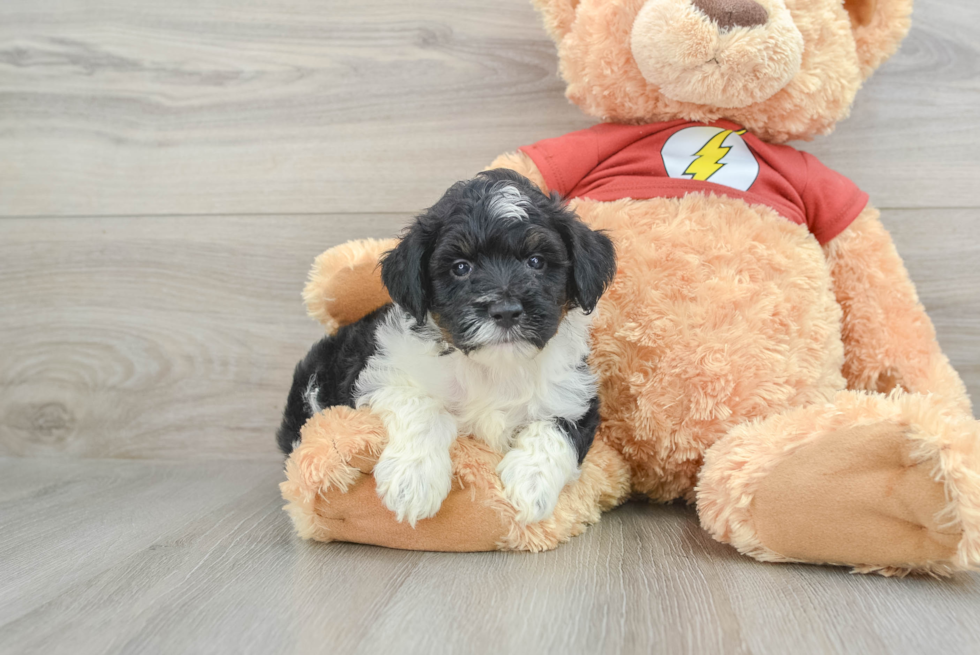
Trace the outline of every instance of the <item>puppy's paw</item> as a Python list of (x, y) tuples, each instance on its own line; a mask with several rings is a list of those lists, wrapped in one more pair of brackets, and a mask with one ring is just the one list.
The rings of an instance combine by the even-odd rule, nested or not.
[(504, 495), (517, 511), (517, 520), (523, 524), (534, 523), (548, 519), (553, 515), (561, 491), (567, 480), (566, 471), (558, 469), (553, 462), (538, 454), (519, 449), (509, 451), (496, 468), (504, 487)]
[(448, 451), (444, 453), (433, 453), (420, 457), (417, 453), (409, 454), (390, 453), (387, 449), (382, 454), (373, 472), (376, 483), (377, 492), (386, 507), (395, 513), (398, 522), (407, 521), (413, 528), (417, 521), (434, 516), (451, 489), (452, 479), (452, 465)]

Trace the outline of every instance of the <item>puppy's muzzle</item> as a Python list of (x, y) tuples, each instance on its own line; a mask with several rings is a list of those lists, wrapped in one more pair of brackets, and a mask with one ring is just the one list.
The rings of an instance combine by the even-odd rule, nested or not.
[(523, 312), (523, 306), (518, 301), (509, 300), (494, 303), (489, 306), (488, 311), (489, 315), (496, 325), (504, 329), (509, 329), (517, 324)]

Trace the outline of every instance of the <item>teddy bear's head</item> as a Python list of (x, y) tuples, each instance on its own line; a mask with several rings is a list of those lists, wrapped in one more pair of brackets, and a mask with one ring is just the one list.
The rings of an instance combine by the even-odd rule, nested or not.
[(704, 122), (726, 117), (767, 140), (778, 142), (829, 132), (838, 120), (844, 118), (861, 83), (894, 52), (908, 29), (913, 0), (533, 0), (544, 16), (546, 25), (559, 47), (562, 74), (568, 84), (567, 97), (591, 115), (610, 121), (633, 123), (665, 121), (680, 118)]

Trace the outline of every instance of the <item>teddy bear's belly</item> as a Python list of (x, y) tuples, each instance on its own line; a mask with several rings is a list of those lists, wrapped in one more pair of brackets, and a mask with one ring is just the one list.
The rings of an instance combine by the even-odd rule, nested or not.
[(803, 226), (793, 224), (770, 209), (739, 200), (694, 194), (680, 199), (628, 200), (604, 203), (581, 199), (572, 204), (590, 226), (607, 230), (617, 246), (620, 273), (600, 304), (593, 328), (593, 365), (600, 378), (603, 420), (600, 437), (623, 453), (632, 466), (634, 490), (665, 501), (692, 493), (705, 449), (738, 423), (801, 405), (821, 401), (846, 385), (840, 371), (844, 358), (840, 332), (841, 310), (833, 295), (830, 277), (821, 248)]

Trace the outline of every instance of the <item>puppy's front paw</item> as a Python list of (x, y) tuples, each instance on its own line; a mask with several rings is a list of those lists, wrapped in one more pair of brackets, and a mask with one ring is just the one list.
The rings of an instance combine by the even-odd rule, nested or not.
[(529, 452), (519, 449), (514, 449), (509, 452), (498, 465), (497, 470), (504, 487), (504, 495), (517, 511), (517, 520), (523, 524), (534, 523), (550, 518), (553, 514), (561, 491), (567, 482), (565, 472), (556, 470), (553, 462)]
[(452, 464), (448, 452), (423, 456), (390, 453), (387, 449), (382, 454), (374, 470), (377, 492), (386, 507), (394, 512), (399, 522), (407, 521), (413, 528), (418, 520), (434, 516), (451, 489), (452, 479)]

